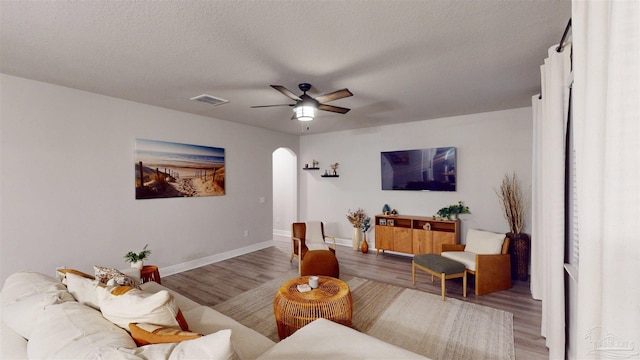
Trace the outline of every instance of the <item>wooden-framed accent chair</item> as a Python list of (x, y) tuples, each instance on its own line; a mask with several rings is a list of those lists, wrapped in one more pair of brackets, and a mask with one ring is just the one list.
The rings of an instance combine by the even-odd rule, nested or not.
[(475, 276), (475, 295), (482, 295), (511, 288), (511, 274), (510, 255), (508, 251), (510, 239), (503, 234), (473, 229), (469, 229), (466, 238), (466, 245), (460, 244), (443, 244), (441, 256), (457, 261), (464, 264), (466, 268), (466, 272)]
[[(299, 265), (299, 273), (301, 270), (301, 265), (304, 260), (304, 257), (307, 251), (312, 250), (326, 250), (331, 251), (335, 256), (336, 246), (336, 241), (334, 236), (329, 236), (324, 233), (324, 223), (319, 221), (310, 221), (306, 222), (297, 222), (292, 224), (292, 250), (290, 259), (290, 263), (294, 257), (298, 257)], [(331, 239), (333, 243), (328, 243), (326, 239)]]

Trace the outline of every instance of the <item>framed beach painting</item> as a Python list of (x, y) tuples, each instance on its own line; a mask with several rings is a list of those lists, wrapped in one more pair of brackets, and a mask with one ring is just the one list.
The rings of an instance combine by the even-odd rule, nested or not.
[(144, 139), (135, 139), (135, 193), (136, 199), (216, 196), (225, 195), (225, 148), (212, 147)]

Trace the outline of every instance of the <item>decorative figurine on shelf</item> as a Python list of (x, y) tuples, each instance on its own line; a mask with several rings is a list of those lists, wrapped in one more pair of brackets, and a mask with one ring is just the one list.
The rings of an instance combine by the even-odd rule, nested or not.
[(336, 163), (330, 165), (330, 166), (332, 170), (332, 175), (337, 175), (337, 169), (339, 165), (340, 164), (336, 162)]
[(396, 209), (392, 209), (390, 214), (393, 216), (397, 216), (398, 215), (398, 211)]
[(312, 168), (317, 168), (319, 166), (319, 162), (314, 159), (312, 161)]
[(388, 204), (384, 204), (383, 209), (382, 207), (382, 212), (384, 215), (388, 215), (390, 211), (390, 208)]
[(328, 176), (329, 174), (328, 175), (328, 171), (326, 168), (325, 171), (324, 176)]

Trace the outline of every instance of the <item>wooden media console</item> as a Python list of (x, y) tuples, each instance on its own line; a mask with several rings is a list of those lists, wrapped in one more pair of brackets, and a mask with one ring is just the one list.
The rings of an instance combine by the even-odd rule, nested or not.
[(406, 216), (380, 215), (375, 215), (375, 235), (376, 257), (381, 249), (384, 253), (385, 250), (411, 254), (420, 254), (431, 253), (440, 254), (442, 244), (458, 244), (460, 241), (460, 220), (438, 220), (431, 217), (404, 215)]

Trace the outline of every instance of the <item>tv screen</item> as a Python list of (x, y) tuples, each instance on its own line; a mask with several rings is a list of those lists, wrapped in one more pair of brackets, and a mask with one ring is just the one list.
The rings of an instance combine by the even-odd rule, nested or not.
[(431, 191), (456, 191), (456, 147), (444, 147), (440, 148), (395, 151), (381, 152), (381, 178), (382, 190), (408, 190)]

